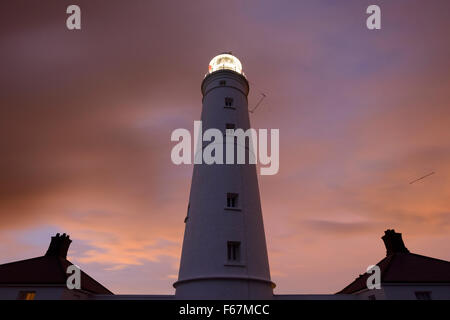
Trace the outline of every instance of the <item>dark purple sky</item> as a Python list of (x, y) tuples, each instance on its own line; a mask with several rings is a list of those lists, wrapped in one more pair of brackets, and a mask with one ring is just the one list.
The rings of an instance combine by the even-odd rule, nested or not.
[[(280, 173), (275, 176), (259, 177), (272, 277), (278, 285), (276, 293), (326, 293), (338, 291), (386, 254), (380, 237), (388, 227), (403, 233), (410, 251), (450, 260), (450, 38), (449, 1), (361, 1), (97, 1), (32, 1), (4, 0), (0, 4), (0, 263), (43, 255), (53, 232), (68, 232), (74, 240), (69, 258), (116, 293), (173, 293), (171, 284), (177, 276), (192, 167), (172, 165), (170, 133), (177, 128), (191, 129), (201, 112), (200, 85), (211, 58), (222, 51), (232, 51), (241, 61), (251, 85), (250, 106), (255, 105), (263, 91), (268, 97), (251, 118), (253, 128), (280, 128)], [(371, 3), (382, 6), (382, 31), (370, 31), (365, 27), (366, 9)], [(78, 4), (82, 10), (82, 31), (68, 31), (65, 26), (67, 5)], [(409, 182), (432, 171), (436, 174), (412, 186)]]

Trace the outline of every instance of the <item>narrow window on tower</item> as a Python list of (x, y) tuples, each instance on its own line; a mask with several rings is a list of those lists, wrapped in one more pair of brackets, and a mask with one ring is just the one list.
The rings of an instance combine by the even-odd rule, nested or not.
[(225, 100), (225, 107), (229, 108), (233, 108), (234, 103), (234, 99), (230, 97), (226, 97)]
[(230, 130), (234, 130), (236, 129), (236, 125), (235, 124), (227, 123), (225, 127), (225, 131), (226, 135), (230, 135), (234, 134), (228, 131)]
[(227, 255), (228, 261), (237, 262), (241, 261), (240, 260), (240, 242), (233, 241), (229, 241), (227, 244)]
[(227, 193), (227, 208), (237, 208), (238, 206), (238, 194), (234, 193)]
[(225, 86), (226, 85), (226, 81), (225, 80), (221, 80), (219, 83), (220, 86)]

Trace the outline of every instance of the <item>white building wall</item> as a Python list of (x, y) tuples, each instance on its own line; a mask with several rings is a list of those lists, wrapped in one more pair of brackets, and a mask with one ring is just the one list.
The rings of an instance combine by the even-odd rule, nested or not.
[(430, 292), (431, 298), (433, 300), (450, 300), (450, 284), (392, 284), (386, 285), (386, 283), (383, 287), (385, 291), (386, 299), (391, 300), (417, 300), (415, 292)]
[(359, 300), (372, 300), (370, 299), (379, 300), (386, 300), (386, 296), (384, 287), (380, 288), (382, 289), (371, 289), (373, 290), (366, 289), (355, 294), (353, 295)]
[(382, 284), (382, 289), (377, 289), (369, 290), (367, 289), (354, 294), (360, 300), (369, 300), (371, 296), (374, 296), (376, 300), (417, 300), (416, 292), (430, 292), (432, 300), (450, 300), (450, 284), (409, 284), (399, 283), (397, 284)]

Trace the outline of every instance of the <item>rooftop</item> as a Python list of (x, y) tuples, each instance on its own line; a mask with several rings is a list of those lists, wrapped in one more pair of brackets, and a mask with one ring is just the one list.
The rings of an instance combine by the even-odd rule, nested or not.
[[(46, 255), (39, 257), (0, 265), (0, 285), (30, 285), (35, 286), (43, 285), (66, 286), (68, 276), (67, 272), (67, 268), (74, 264), (66, 259), (67, 254), (71, 241), (69, 237), (65, 234), (62, 235), (58, 234), (52, 238), (52, 240)], [(113, 293), (87, 274), (81, 270), (81, 289), (94, 294), (102, 294), (111, 295)]]
[[(395, 230), (387, 230), (382, 238), (385, 244), (387, 251), (386, 257), (376, 264), (380, 268), (381, 274), (381, 284), (396, 283), (450, 283), (450, 262), (416, 254), (410, 252), (405, 246), (402, 239), (401, 233), (396, 233)], [(367, 288), (367, 280), (370, 274), (365, 272), (337, 294), (349, 294), (357, 292)]]

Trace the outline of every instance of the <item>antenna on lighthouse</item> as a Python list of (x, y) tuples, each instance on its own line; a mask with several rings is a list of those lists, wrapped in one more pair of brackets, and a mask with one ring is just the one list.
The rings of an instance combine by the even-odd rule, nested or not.
[(249, 110), (249, 113), (253, 114), (256, 110), (262, 103), (264, 100), (268, 95), (266, 92), (268, 92), (268, 90), (262, 88), (258, 88), (253, 82), (249, 81), (250, 84), (259, 91), (260, 95), (261, 96), (259, 100), (255, 106)]
[(267, 96), (265, 96), (267, 95), (261, 92), (260, 95), (261, 93), (261, 97), (260, 99), (256, 105), (252, 110), (249, 110), (249, 112), (253, 114), (254, 112), (260, 105)]

